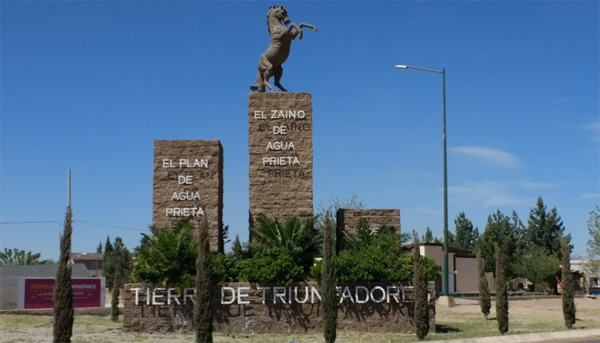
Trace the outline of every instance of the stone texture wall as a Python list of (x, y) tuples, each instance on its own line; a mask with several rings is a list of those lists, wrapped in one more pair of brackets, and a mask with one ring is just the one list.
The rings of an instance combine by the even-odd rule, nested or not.
[(345, 231), (353, 234), (357, 232), (358, 225), (360, 220), (363, 219), (367, 220), (371, 228), (378, 228), (384, 226), (393, 226), (399, 235), (401, 231), (400, 211), (397, 209), (339, 209), (336, 215), (337, 217), (337, 245), (338, 251), (343, 249), (343, 241), (341, 238), (344, 232)]
[(222, 221), (223, 201), (223, 149), (219, 140), (163, 140), (154, 142), (153, 214), (153, 226), (159, 228), (170, 228), (181, 220), (189, 219), (196, 229), (193, 233), (197, 238), (198, 228), (202, 215), (206, 216), (209, 226), (209, 233), (211, 250), (223, 252), (224, 248), (222, 237), (223, 225)]
[(249, 134), (249, 190), (250, 226), (252, 226), (257, 213), (282, 219), (288, 216), (311, 217), (313, 213), (313, 184), (312, 180), (313, 164), (312, 131), (312, 111), (311, 94), (305, 93), (249, 93), (248, 106)]
[[(226, 285), (238, 291), (240, 287), (249, 287), (242, 292), (247, 295), (241, 300), (249, 304), (238, 304), (237, 295), (232, 304), (221, 304), (222, 291), (219, 287), (213, 291), (214, 307), (214, 328), (215, 332), (261, 333), (317, 332), (322, 330), (322, 314), (318, 297), (314, 296), (315, 302), (299, 303), (295, 300), (290, 304), (281, 302), (279, 298), (273, 303), (273, 291), (267, 291), (263, 299), (263, 291), (257, 287), (270, 287), (274, 285), (261, 285), (246, 283), (237, 283)], [(338, 330), (385, 332), (399, 332), (410, 333), (414, 332), (413, 313), (414, 305), (411, 288), (406, 288), (404, 292), (404, 302), (397, 303), (392, 297), (389, 301), (361, 303), (352, 302), (347, 298), (340, 304), (338, 316)], [(146, 305), (146, 294), (138, 294), (138, 305), (135, 305), (135, 294), (131, 288), (146, 288), (141, 284), (126, 284), (125, 289), (123, 319), (124, 331), (147, 332), (193, 331), (193, 305), (189, 297), (184, 305), (183, 300), (178, 304), (171, 300), (171, 305)], [(304, 289), (312, 286), (319, 287), (314, 283), (293, 284), (290, 290), (294, 298), (305, 299)], [(434, 286), (432, 282), (429, 289), (431, 297), (429, 304), (431, 330), (435, 331), (435, 299)], [(378, 285), (385, 289), (389, 286), (399, 286), (392, 283), (375, 283), (361, 285), (371, 289)], [(357, 285), (349, 285), (351, 296), (355, 298)], [(226, 290), (224, 299), (229, 303), (231, 298), (231, 292)], [(365, 293), (359, 290), (359, 298), (364, 299)], [(377, 290), (375, 297), (381, 297)], [(166, 296), (159, 299), (166, 302)], [(298, 293), (294, 292), (297, 286)], [(397, 298), (402, 299), (401, 294)]]

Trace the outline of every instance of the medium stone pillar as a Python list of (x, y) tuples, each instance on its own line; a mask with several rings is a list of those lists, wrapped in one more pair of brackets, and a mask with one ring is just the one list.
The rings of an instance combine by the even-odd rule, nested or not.
[(193, 226), (193, 237), (198, 237), (198, 229), (202, 216), (206, 216), (209, 227), (210, 250), (224, 252), (222, 212), (223, 206), (223, 149), (219, 140), (160, 140), (154, 142), (153, 214), (153, 227), (161, 229), (171, 228), (181, 220), (188, 219)]
[(256, 215), (263, 214), (281, 219), (290, 216), (305, 218), (313, 217), (313, 183), (312, 179), (313, 163), (312, 132), (312, 110), (311, 93), (254, 93), (249, 95), (248, 117), (249, 121), (249, 193), (250, 227), (253, 227)]
[(337, 247), (338, 251), (344, 250), (343, 241), (343, 236), (344, 232), (355, 234), (357, 233), (361, 220), (366, 220), (372, 230), (377, 230), (382, 227), (392, 227), (397, 234), (401, 235), (401, 226), (400, 209), (338, 209), (336, 214), (337, 230)]

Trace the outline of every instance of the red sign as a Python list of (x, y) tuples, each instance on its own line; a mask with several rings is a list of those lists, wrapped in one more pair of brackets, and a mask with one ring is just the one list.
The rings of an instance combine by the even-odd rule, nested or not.
[[(55, 279), (25, 279), (24, 302), (24, 309), (46, 309), (54, 307), (53, 298)], [(71, 284), (73, 295), (74, 308), (100, 307), (102, 294), (102, 280), (98, 278), (92, 279), (71, 279)]]

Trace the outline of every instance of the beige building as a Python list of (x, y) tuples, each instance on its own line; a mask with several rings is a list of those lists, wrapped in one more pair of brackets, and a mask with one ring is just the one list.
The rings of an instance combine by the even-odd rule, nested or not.
[[(474, 253), (468, 250), (449, 247), (448, 252), (449, 286), (449, 293), (478, 293), (478, 269), (476, 257)], [(420, 243), (420, 249), (421, 255), (433, 259), (440, 270), (442, 278), (436, 282), (437, 294), (442, 293), (442, 287), (445, 274), (443, 270), (444, 260), (444, 248), (442, 243)], [(490, 287), (490, 291), (495, 291), (492, 273), (486, 273)]]

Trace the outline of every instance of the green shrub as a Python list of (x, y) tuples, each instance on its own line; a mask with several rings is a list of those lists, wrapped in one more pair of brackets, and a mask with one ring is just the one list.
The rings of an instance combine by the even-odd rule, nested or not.
[(240, 281), (253, 282), (276, 283), (288, 286), (294, 282), (300, 282), (306, 280), (307, 274), (294, 258), (293, 253), (284, 248), (274, 248), (267, 251), (263, 251), (255, 254), (252, 258), (239, 262), (240, 272)]
[(214, 283), (219, 285), (239, 281), (240, 267), (240, 262), (234, 254), (224, 254), (221, 253), (217, 254), (213, 254), (211, 257), (211, 261), (210, 265), (211, 271), (211, 276)]
[(137, 250), (137, 260), (134, 264), (129, 280), (136, 283), (147, 283), (153, 285), (185, 287), (193, 287), (196, 271), (196, 261), (198, 248), (197, 241), (191, 235), (191, 225), (187, 222), (183, 222), (171, 230), (163, 229), (153, 229), (153, 236), (142, 234), (142, 245)]

